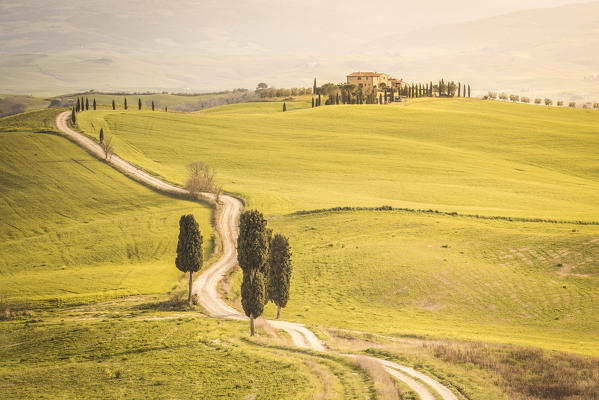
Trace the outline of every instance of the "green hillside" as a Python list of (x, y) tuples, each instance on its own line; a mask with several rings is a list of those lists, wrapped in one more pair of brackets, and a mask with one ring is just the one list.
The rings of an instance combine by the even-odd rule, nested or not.
[(292, 299), (286, 312), (287, 318), (317, 324), (384, 333), (451, 337), (520, 344), (581, 353), (599, 354), (597, 308), (599, 227), (592, 225), (516, 222), (428, 213), (357, 211), (280, 216), (298, 210), (342, 206), (391, 206), (505, 217), (599, 221), (598, 113), (590, 110), (576, 110), (470, 100), (424, 100), (386, 106), (330, 106), (311, 109), (308, 98), (288, 103), (288, 113), (281, 112), (282, 103), (249, 103), (217, 108), (193, 114), (173, 114), (142, 112), (89, 112), (80, 114), (79, 126), (93, 137), (101, 127), (116, 139), (116, 153), (173, 182), (184, 181), (184, 164), (195, 159), (205, 160), (216, 168), (219, 182), (271, 216), (271, 227), (290, 235), (296, 262)]
[[(333, 326), (392, 335), (417, 335), (425, 337), (450, 337), (473, 340), (509, 343), (599, 356), (599, 226), (513, 222), (395, 211), (340, 211), (272, 218), (268, 225), (276, 232), (284, 232), (290, 236), (295, 262), (291, 299), (283, 317), (316, 325)], [(277, 314), (273, 306), (265, 312), (271, 317)], [(240, 285), (241, 277), (238, 272), (236, 280)]]
[(193, 213), (199, 222), (205, 238), (205, 251), (210, 254), (215, 234), (210, 224), (211, 211), (209, 207), (161, 195), (131, 180), (67, 140), (47, 131), (52, 129), (56, 110), (44, 110), (0, 119), (0, 183), (3, 189), (0, 195), (0, 255), (0, 297), (9, 303), (17, 301), (32, 302), (38, 305), (93, 301), (110, 297), (142, 293), (166, 292), (176, 286), (181, 274), (174, 265), (179, 216), (185, 213)]
[(117, 154), (169, 180), (181, 183), (185, 178), (185, 164), (194, 159), (205, 160), (217, 169), (219, 180), (228, 190), (246, 195), (250, 206), (260, 208), (268, 214), (282, 214), (298, 210), (343, 206), (378, 206), (386, 204), (398, 207), (433, 209), (491, 215), (594, 221), (599, 219), (599, 166), (597, 161), (599, 113), (593, 110), (577, 110), (461, 99), (449, 100), (430, 100), (385, 106), (328, 106), (310, 110), (309, 99), (288, 103), (290, 112), (282, 113), (282, 103), (246, 103), (190, 114), (108, 111), (81, 113), (78, 126), (94, 138), (101, 128), (115, 139)]

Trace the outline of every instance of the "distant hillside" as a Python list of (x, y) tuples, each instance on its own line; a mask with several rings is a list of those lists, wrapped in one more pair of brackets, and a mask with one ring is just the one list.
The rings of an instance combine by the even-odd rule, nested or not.
[(441, 25), (382, 38), (360, 46), (375, 54), (384, 54), (388, 57), (399, 60), (398, 69), (402, 70), (415, 79), (426, 79), (429, 75), (444, 74), (452, 78), (470, 80), (477, 89), (493, 89), (555, 95), (569, 98), (578, 95), (596, 96), (599, 88), (599, 1), (545, 9), (528, 10), (465, 23)]

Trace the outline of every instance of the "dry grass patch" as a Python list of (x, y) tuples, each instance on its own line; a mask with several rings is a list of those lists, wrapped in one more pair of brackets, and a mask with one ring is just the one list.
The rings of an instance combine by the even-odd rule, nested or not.
[(435, 357), (454, 364), (471, 364), (496, 372), (498, 379), (498, 385), (508, 394), (510, 399), (518, 400), (557, 399), (595, 400), (599, 399), (599, 359), (564, 353), (541, 351), (543, 350), (510, 346), (487, 345), (482, 343), (443, 342), (423, 343), (423, 347), (432, 351)]
[(387, 372), (381, 363), (371, 358), (364, 356), (357, 356), (355, 359), (355, 363), (361, 368), (368, 372), (368, 373), (373, 380), (375, 385), (375, 389), (380, 399), (396, 400), (400, 400), (398, 387), (394, 379)]

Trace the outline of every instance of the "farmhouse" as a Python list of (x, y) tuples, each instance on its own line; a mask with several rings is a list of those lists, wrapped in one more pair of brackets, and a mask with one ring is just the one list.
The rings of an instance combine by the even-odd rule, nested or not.
[(352, 84), (366, 92), (387, 87), (399, 88), (403, 88), (408, 85), (401, 79), (390, 78), (388, 74), (375, 72), (353, 72), (347, 76), (347, 83)]

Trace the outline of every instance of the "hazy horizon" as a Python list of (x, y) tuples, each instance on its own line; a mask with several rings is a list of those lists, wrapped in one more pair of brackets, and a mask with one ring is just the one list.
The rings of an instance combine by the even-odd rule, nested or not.
[(462, 0), (450, 3), (432, 0), (409, 4), (380, 0), (364, 4), (355, 0), (322, 2), (293, 0), (282, 3), (263, 0), (236, 1), (234, 6), (213, 1), (195, 2), (188, 0), (171, 4), (155, 1), (57, 2), (34, 1), (1, 1), (0, 7), (0, 92), (47, 95), (92, 89), (137, 91), (156, 90), (204, 92), (242, 87), (252, 89), (260, 80), (279, 87), (310, 86), (314, 75), (322, 81), (341, 82), (352, 70), (377, 70), (414, 82), (442, 78), (472, 82), (475, 94), (490, 90), (511, 90), (534, 95), (559, 95), (565, 98), (590, 98), (598, 90), (599, 81), (599, 3), (569, 0), (486, 1)]

